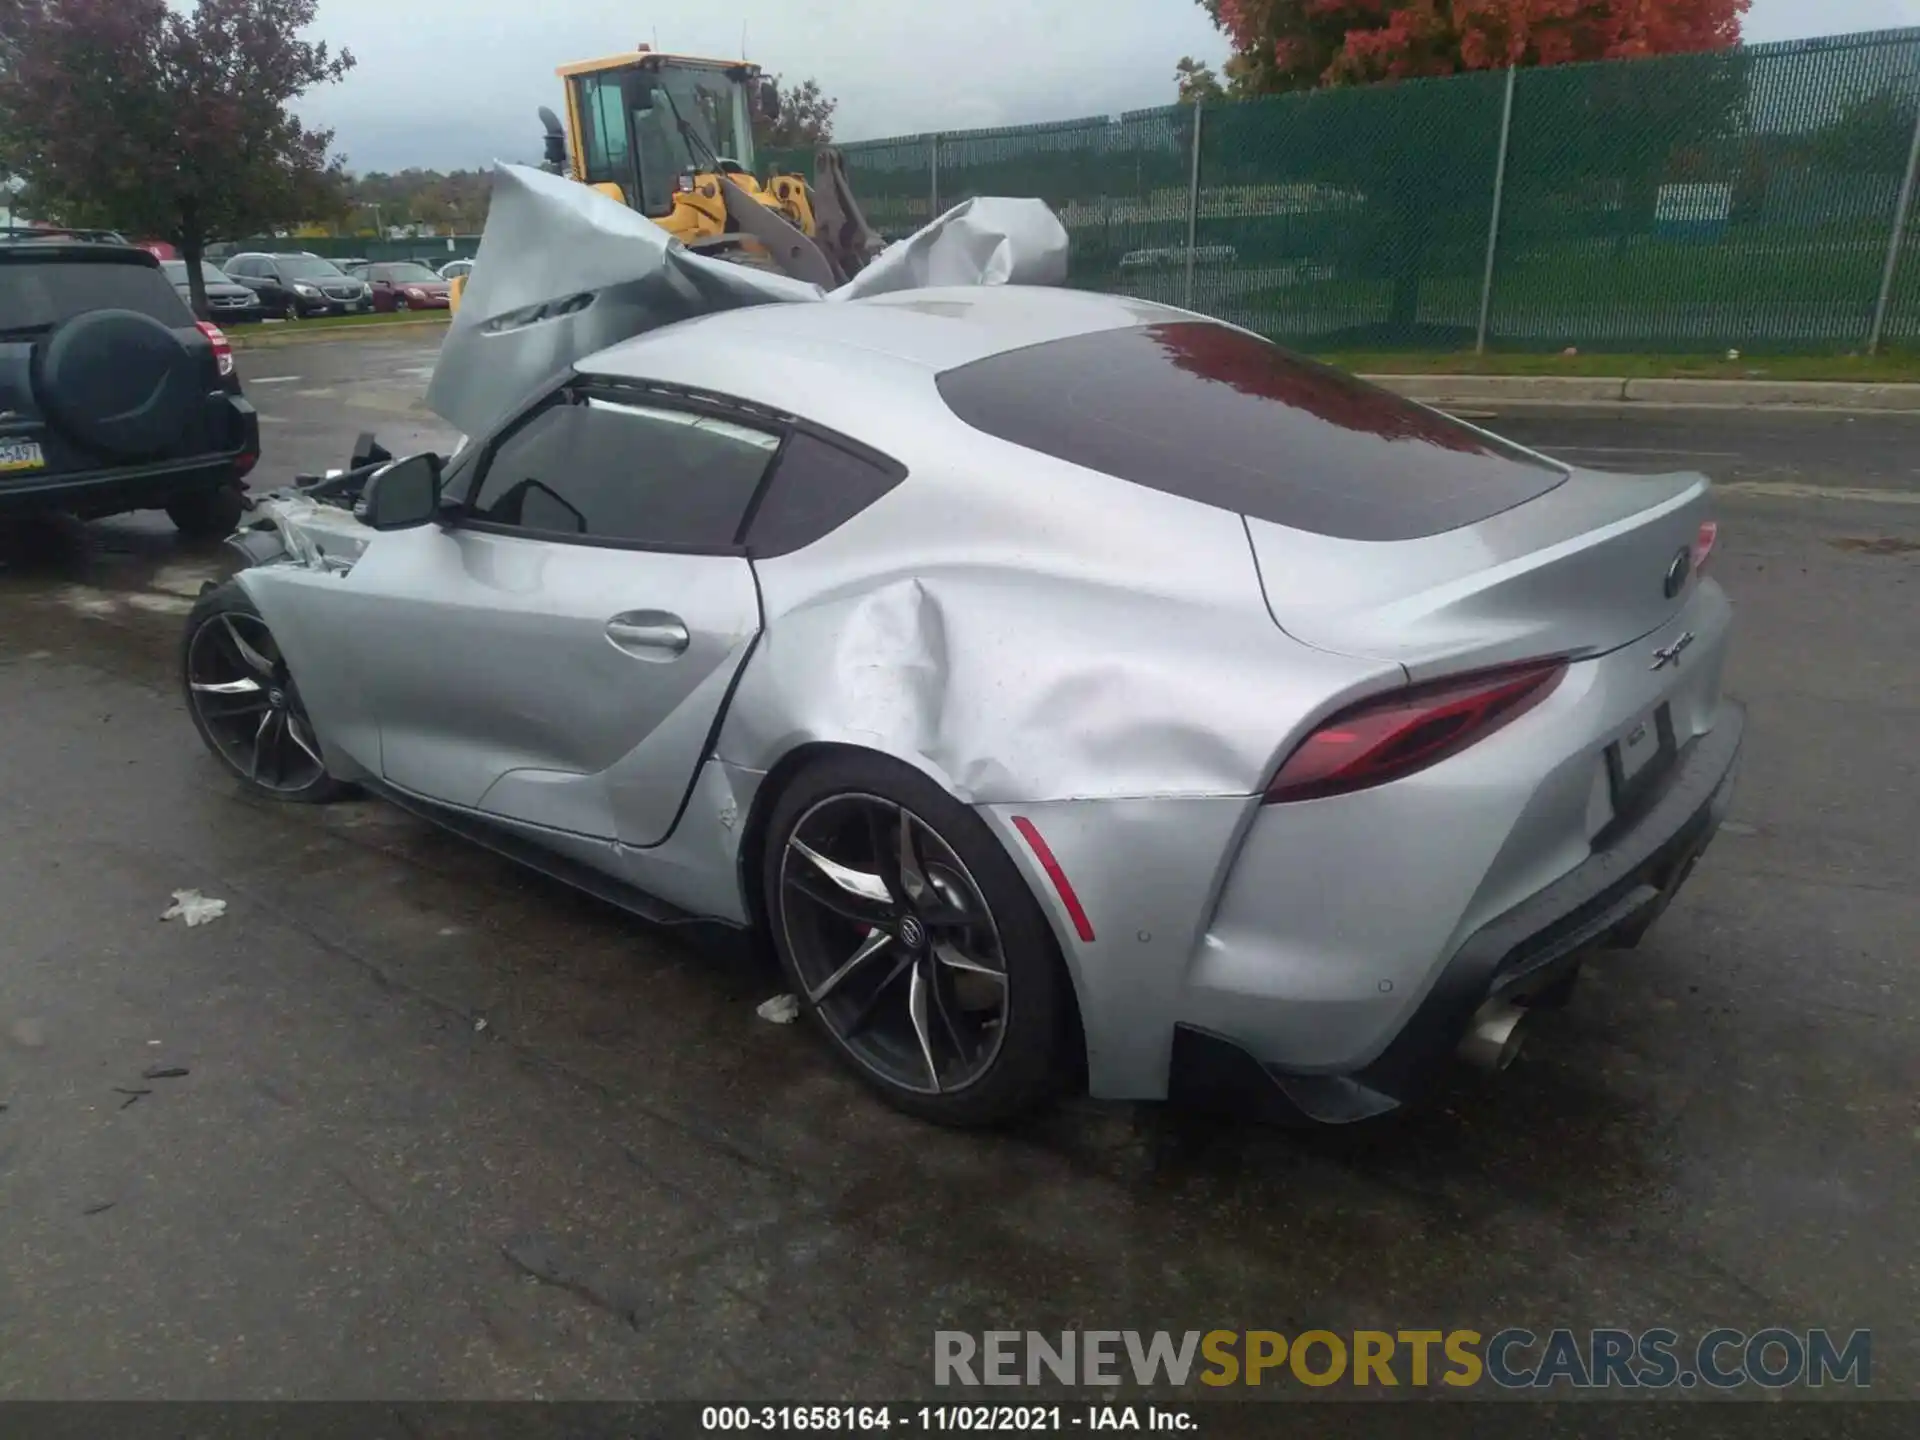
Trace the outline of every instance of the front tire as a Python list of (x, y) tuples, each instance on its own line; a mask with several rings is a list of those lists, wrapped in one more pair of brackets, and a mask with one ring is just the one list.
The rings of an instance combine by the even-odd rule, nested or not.
[(231, 580), (200, 597), (189, 617), (181, 651), (183, 685), (190, 715), (206, 747), (254, 793), (283, 803), (323, 803), (340, 797), (348, 789), (327, 771), (319, 742), (288, 667), (264, 619), (239, 584)]
[(953, 1126), (983, 1126), (1007, 1121), (1043, 1103), (1057, 1089), (1062, 1057), (1064, 976), (1046, 917), (997, 838), (979, 817), (911, 767), (878, 755), (838, 754), (806, 768), (779, 796), (769, 822), (761, 881), (772, 938), (791, 989), (845, 1064), (894, 1106), (915, 1116)]

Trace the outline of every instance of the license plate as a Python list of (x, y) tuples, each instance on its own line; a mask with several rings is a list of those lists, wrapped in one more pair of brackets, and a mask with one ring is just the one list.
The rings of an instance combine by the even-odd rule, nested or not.
[(37, 442), (13, 440), (0, 441), (0, 473), (7, 473), (43, 469), (45, 462), (42, 446)]
[(1616, 815), (1633, 808), (1649, 784), (1658, 784), (1658, 773), (1677, 750), (1669, 708), (1663, 704), (1634, 722), (1617, 742), (1608, 748), (1607, 758)]
[(347, 309), (349, 313), (359, 313), (363, 311), (365, 307), (361, 302), (353, 302), (348, 304)]
[(1660, 738), (1656, 717), (1649, 715), (1634, 725), (1618, 744), (1617, 751), (1619, 756), (1622, 780), (1630, 784), (1660, 753)]

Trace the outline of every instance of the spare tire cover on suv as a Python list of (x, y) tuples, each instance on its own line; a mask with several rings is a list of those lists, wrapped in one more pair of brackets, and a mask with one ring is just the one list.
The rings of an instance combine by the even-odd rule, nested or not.
[(125, 309), (104, 309), (81, 314), (60, 325), (35, 351), (33, 370), (34, 389), (44, 410), (69, 436), (95, 450), (120, 459), (158, 458), (178, 446), (188, 431), (194, 430), (207, 387), (202, 362), (172, 329), (148, 316)]

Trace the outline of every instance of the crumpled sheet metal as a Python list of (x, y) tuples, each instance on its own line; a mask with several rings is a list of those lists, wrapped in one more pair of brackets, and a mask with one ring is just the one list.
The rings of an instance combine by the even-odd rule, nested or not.
[(889, 248), (847, 286), (833, 293), (776, 273), (696, 253), (650, 220), (586, 185), (524, 166), (497, 166), (491, 206), (471, 282), (445, 341), (427, 397), (428, 406), (464, 434), (484, 434), (539, 386), (560, 376), (580, 359), (655, 328), (700, 315), (751, 305), (849, 300), (935, 284), (1055, 284), (1065, 278), (1069, 242), (1064, 228), (1041, 201), (982, 197), (959, 205), (915, 235)]
[[(575, 361), (645, 331), (692, 316), (747, 305), (820, 299), (823, 291), (783, 276), (697, 255), (648, 219), (579, 182), (525, 167), (501, 166), (497, 170), (488, 219), (470, 283), (441, 352), (427, 396), (428, 406), (464, 434), (484, 434), (541, 383), (564, 373)], [(583, 305), (571, 312), (533, 319), (538, 306), (565, 308), (570, 300)]]
[(962, 203), (916, 234), (891, 246), (829, 299), (843, 302), (914, 288), (972, 285), (1060, 285), (1068, 276), (1069, 238), (1064, 226), (1042, 200), (984, 196)]
[(247, 525), (249, 529), (262, 521), (271, 521), (289, 559), (310, 569), (342, 573), (350, 570), (377, 532), (360, 522), (351, 512), (339, 506), (316, 501), (293, 491), (279, 491), (256, 497)]

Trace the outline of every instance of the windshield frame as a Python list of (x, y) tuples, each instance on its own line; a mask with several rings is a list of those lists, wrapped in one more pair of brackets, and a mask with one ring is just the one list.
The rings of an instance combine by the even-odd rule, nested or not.
[[(673, 213), (680, 176), (714, 171), (714, 157), (739, 165), (748, 175), (755, 172), (756, 157), (747, 85), (734, 78), (734, 69), (660, 60), (651, 63), (586, 72), (569, 77), (569, 104), (575, 129), (577, 177), (592, 185), (617, 184), (630, 207), (655, 220)], [(652, 78), (654, 91), (648, 109), (630, 109), (625, 103), (625, 78), (641, 72)], [(679, 129), (683, 120), (713, 154), (691, 147)]]
[[(675, 146), (683, 150), (689, 148), (678, 132), (678, 121), (685, 121), (711, 149), (715, 158), (734, 161), (750, 172), (754, 167), (752, 132), (745, 105), (745, 86), (738, 84), (723, 70), (683, 65), (657, 66), (653, 76), (662, 96), (654, 101), (653, 111), (670, 129)], [(698, 172), (712, 169), (711, 156), (688, 154), (690, 168)], [(716, 102), (713, 116), (700, 104), (703, 97), (725, 102), (724, 109)], [(724, 135), (714, 129), (713, 120), (717, 115), (731, 134)]]

